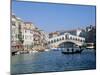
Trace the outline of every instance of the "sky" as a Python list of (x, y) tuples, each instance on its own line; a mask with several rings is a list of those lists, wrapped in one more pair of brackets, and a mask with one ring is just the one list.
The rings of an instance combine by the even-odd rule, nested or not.
[(12, 3), (12, 13), (13, 13), (18, 17), (20, 17), (23, 21), (27, 22), (31, 22), (36, 25), (39, 29), (44, 30), (46, 32), (52, 32), (60, 30), (67, 30), (81, 28), (85, 28), (87, 26), (91, 25), (95, 25), (95, 17), (96, 11), (94, 10), (96, 10), (95, 6), (84, 5), (80, 5), (64, 4), (48, 3), (31, 2), (26, 2), (14, 1)]

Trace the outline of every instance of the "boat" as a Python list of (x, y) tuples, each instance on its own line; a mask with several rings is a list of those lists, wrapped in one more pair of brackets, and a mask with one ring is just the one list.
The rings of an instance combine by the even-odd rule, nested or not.
[(57, 48), (51, 48), (51, 50), (56, 51), (60, 50)]
[(44, 52), (46, 50), (42, 49), (44, 50), (36, 50), (39, 52)]
[(17, 55), (21, 53), (19, 52), (18, 52), (14, 54), (16, 54)]
[(20, 51), (19, 54), (28, 54), (30, 52), (28, 51)]
[(35, 50), (32, 51), (29, 51), (30, 54), (33, 53), (39, 52)]
[(72, 48), (72, 49), (67, 48), (66, 50), (62, 50), (62, 54), (77, 54), (82, 52), (84, 50), (82, 49), (76, 49)]
[(51, 49), (45, 49), (45, 51), (49, 51)]

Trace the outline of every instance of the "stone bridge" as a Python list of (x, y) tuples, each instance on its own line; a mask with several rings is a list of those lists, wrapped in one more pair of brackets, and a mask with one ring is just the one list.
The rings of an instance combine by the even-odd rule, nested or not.
[(68, 42), (73, 43), (78, 46), (82, 46), (84, 44), (85, 40), (85, 38), (73, 35), (72, 35), (69, 33), (65, 33), (62, 35), (60, 35), (49, 39), (48, 41), (49, 47), (53, 48), (57, 48), (58, 47), (62, 44)]

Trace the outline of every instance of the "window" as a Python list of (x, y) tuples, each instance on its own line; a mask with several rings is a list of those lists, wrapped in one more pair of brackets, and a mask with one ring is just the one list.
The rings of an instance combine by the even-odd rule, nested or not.
[(58, 39), (61, 40), (61, 39), (62, 38)]
[(81, 42), (83, 42), (82, 38), (80, 41)]
[(62, 40), (64, 40), (64, 37), (62, 37)]
[(56, 40), (59, 41), (59, 39)]
[(72, 40), (72, 37), (69, 38)]
[(12, 25), (16, 26), (15, 25), (15, 22), (13, 21), (12, 20)]
[(51, 43), (53, 43), (53, 40), (51, 40)]
[(21, 29), (21, 23), (19, 21), (19, 29)]
[(68, 35), (64, 36), (67, 38), (65, 39), (68, 39)]
[(50, 41), (47, 43), (50, 44)]
[(56, 42), (56, 40), (53, 41)]

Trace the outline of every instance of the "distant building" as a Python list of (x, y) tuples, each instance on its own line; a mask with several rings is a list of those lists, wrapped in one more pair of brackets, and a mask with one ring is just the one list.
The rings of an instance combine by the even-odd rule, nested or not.
[(91, 25), (87, 27), (86, 28), (86, 34), (87, 34), (86, 38), (86, 42), (89, 43), (95, 43), (96, 41), (96, 27), (92, 25)]
[(80, 36), (80, 35), (83, 30), (84, 29), (75, 29), (71, 30), (68, 30), (56, 31), (60, 33), (60, 35), (61, 35), (67, 32), (68, 33), (69, 33), (73, 35)]
[(84, 41), (87, 43), (95, 43), (96, 41), (96, 26), (91, 25), (89, 26), (88, 26), (82, 31), (80, 35), (81, 37), (85, 37), (86, 40)]
[(86, 32), (88, 32), (93, 29), (95, 29), (95, 26), (91, 25), (86, 27)]
[(49, 38), (56, 37), (60, 35), (60, 33), (58, 32), (51, 32), (53, 33), (49, 33)]
[(82, 29), (76, 29), (67, 31), (69, 33), (73, 35), (80, 36), (80, 34), (82, 31)]

